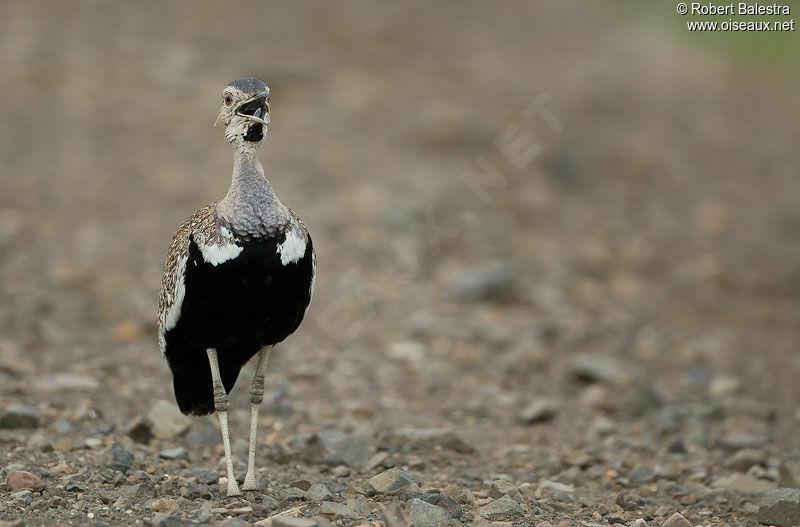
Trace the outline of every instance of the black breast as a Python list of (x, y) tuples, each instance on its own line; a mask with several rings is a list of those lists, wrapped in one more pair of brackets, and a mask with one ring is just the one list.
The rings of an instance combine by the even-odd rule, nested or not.
[(282, 233), (277, 237), (237, 239), (235, 243), (243, 249), (236, 257), (215, 266), (207, 262), (194, 239), (190, 239), (189, 253), (184, 277), (185, 295), (177, 324), (165, 334), (166, 345), (165, 353), (173, 373), (176, 396), (182, 411), (201, 414), (213, 411), (209, 369), (205, 350), (212, 347), (217, 350), (223, 382), (227, 391), (232, 388), (241, 367), (262, 347), (279, 343), (296, 330), (302, 321), (311, 296), (310, 287), (314, 272), (312, 243), (309, 236), (303, 256), (295, 262), (282, 264), (277, 248), (286, 239)]

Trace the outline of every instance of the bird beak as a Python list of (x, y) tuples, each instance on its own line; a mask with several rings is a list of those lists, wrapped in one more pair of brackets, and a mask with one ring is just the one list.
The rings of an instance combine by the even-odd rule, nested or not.
[(270, 91), (264, 91), (256, 94), (251, 98), (239, 105), (236, 111), (236, 114), (246, 119), (265, 125), (269, 125), (269, 104), (267, 100)]

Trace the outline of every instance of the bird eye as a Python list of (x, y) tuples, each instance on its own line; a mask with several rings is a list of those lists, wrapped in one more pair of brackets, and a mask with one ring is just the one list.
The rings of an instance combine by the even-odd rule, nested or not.
[(228, 94), (227, 94), (223, 97), (224, 103), (226, 106), (230, 106), (232, 104), (233, 100), (232, 96)]

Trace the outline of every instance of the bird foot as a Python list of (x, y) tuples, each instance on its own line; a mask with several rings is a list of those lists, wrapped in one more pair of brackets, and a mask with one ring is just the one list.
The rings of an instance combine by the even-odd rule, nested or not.
[(241, 496), (242, 494), (235, 479), (233, 480), (229, 480), (227, 488), (227, 496), (230, 497), (237, 496)]
[(245, 477), (242, 489), (246, 491), (251, 491), (260, 490), (255, 478), (254, 474), (248, 472)]

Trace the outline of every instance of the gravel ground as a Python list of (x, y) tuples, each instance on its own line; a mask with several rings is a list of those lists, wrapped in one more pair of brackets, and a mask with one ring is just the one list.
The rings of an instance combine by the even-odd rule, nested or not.
[[(469, 2), (424, 4), (321, 3), (256, 9), (250, 4), (8, 2), (0, 8), (0, 131), (0, 525), (335, 525), (693, 526), (800, 525), (800, 353), (800, 178), (797, 80), (673, 42), (604, 12), (562, 2)], [(220, 130), (211, 128), (223, 84), (250, 72), (264, 78), (272, 89), (272, 127), (260, 157), (278, 193), (310, 226), (318, 252), (317, 292), (305, 325), (273, 354), (261, 420), (257, 463), (262, 490), (227, 499), (216, 419), (181, 417), (174, 405), (169, 374), (155, 343), (155, 302), (166, 245), (176, 225), (196, 208), (225, 194), (232, 162)], [(236, 472), (243, 477), (247, 451), (249, 368), (232, 395), (231, 423)]]

